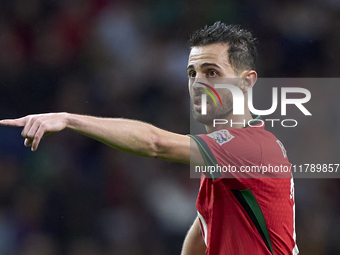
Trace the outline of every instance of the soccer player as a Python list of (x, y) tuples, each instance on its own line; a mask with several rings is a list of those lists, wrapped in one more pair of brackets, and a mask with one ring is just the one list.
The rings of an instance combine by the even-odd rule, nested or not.
[[(24, 144), (35, 152), (44, 134), (70, 129), (95, 139), (119, 150), (140, 156), (160, 158), (199, 166), (232, 167), (232, 171), (202, 173), (200, 189), (196, 203), (198, 216), (189, 231), (184, 241), (182, 255), (192, 255), (207, 254), (211, 255), (290, 254), (295, 255), (299, 253), (296, 245), (295, 224), (294, 185), (291, 173), (268, 172), (267, 178), (260, 178), (259, 173), (244, 172), (246, 167), (260, 166), (260, 170), (269, 166), (290, 166), (287, 154), (282, 144), (275, 136), (264, 129), (264, 125), (259, 116), (253, 118), (245, 101), (245, 110), (243, 115), (233, 114), (233, 99), (230, 90), (222, 89), (215, 89), (212, 81), (216, 78), (235, 79), (236, 85), (246, 97), (249, 89), (253, 87), (257, 78), (255, 68), (256, 52), (255, 41), (251, 33), (236, 26), (217, 22), (211, 26), (206, 26), (193, 34), (190, 40), (191, 49), (187, 69), (192, 109), (195, 120), (205, 125), (208, 134), (191, 136), (172, 133), (143, 122), (127, 119), (103, 118), (65, 113), (55, 113), (32, 115), (17, 119), (0, 121), (0, 125), (23, 126), (22, 135), (25, 139)], [(234, 123), (250, 123), (246, 126), (239, 125), (231, 127), (230, 122), (214, 126), (211, 120), (216, 119), (232, 119)], [(218, 94), (222, 104), (214, 104), (211, 98), (206, 97), (205, 92)], [(202, 103), (204, 95), (207, 104)]]

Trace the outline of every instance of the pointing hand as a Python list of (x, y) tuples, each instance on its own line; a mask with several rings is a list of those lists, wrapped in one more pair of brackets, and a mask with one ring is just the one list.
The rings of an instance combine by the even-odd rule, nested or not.
[(24, 145), (27, 147), (31, 146), (31, 150), (33, 151), (37, 150), (39, 144), (43, 136), (46, 134), (60, 131), (66, 128), (67, 123), (66, 118), (67, 113), (50, 113), (46, 114), (30, 115), (20, 118), (16, 119), (8, 119), (0, 121), (0, 125), (9, 126), (19, 127), (23, 127), (21, 135), (25, 138)]

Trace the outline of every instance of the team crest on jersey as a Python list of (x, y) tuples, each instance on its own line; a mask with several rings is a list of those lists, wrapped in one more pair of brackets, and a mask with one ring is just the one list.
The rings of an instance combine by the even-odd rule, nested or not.
[(219, 130), (206, 135), (208, 136), (215, 140), (219, 145), (222, 145), (230, 141), (234, 138), (236, 138), (233, 135), (232, 136), (228, 130)]

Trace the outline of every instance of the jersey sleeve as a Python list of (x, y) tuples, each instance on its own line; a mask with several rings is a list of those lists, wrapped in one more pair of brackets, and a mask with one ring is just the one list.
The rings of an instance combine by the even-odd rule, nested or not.
[(204, 159), (206, 166), (209, 166), (211, 171), (205, 172), (206, 177), (213, 179), (213, 180), (221, 178), (240, 178), (251, 177), (247, 174), (241, 171), (247, 166), (256, 166), (261, 164), (261, 146), (246, 132), (239, 132), (235, 129), (224, 129), (208, 134), (203, 134), (191, 136), (197, 144)]

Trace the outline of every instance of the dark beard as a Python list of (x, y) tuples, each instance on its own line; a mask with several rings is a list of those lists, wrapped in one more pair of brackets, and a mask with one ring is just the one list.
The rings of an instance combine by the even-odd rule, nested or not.
[(213, 125), (214, 118), (215, 119), (224, 119), (233, 111), (232, 104), (232, 103), (233, 102), (225, 107), (218, 106), (220, 107), (216, 109), (215, 107), (209, 111), (208, 111), (206, 115), (201, 115), (201, 113), (196, 111), (194, 108), (194, 104), (192, 100), (191, 105), (192, 114), (196, 122), (206, 125)]

